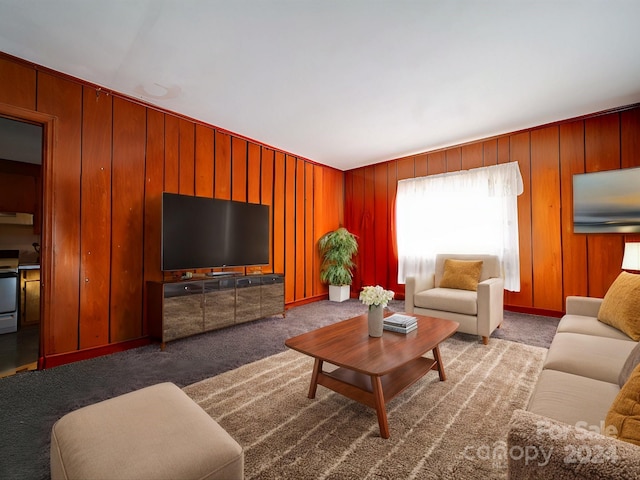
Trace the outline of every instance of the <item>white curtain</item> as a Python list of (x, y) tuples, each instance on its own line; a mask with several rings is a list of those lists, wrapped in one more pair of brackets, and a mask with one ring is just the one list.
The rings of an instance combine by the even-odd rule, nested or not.
[(517, 196), (523, 192), (523, 183), (517, 162), (399, 181), (396, 200), (396, 230), (399, 261), (398, 282), (405, 283), (405, 277), (432, 274), (435, 269), (435, 255), (439, 253), (463, 253), (496, 254), (501, 259), (505, 282), (505, 290), (520, 291), (518, 219), (517, 214)]

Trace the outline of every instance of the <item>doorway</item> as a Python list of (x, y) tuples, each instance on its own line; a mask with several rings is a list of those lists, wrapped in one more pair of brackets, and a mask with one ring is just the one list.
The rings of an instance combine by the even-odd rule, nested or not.
[(0, 184), (0, 251), (17, 252), (17, 279), (16, 320), (14, 329), (6, 329), (0, 336), (0, 378), (24, 371), (35, 370), (40, 366), (44, 355), (45, 307), (42, 292), (41, 271), (45, 258), (40, 247), (46, 235), (44, 231), (44, 182), (46, 158), (51, 152), (47, 147), (52, 144), (49, 137), (53, 132), (53, 119), (48, 116), (0, 104)]

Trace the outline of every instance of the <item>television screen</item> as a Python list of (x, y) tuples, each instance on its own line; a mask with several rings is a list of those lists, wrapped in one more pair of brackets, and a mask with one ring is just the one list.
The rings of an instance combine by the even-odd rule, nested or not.
[(176, 194), (164, 192), (162, 199), (162, 267), (164, 271), (232, 266), (264, 265), (269, 263), (269, 206), (234, 201)]
[(573, 199), (574, 233), (640, 233), (640, 168), (630, 168), (573, 175)]

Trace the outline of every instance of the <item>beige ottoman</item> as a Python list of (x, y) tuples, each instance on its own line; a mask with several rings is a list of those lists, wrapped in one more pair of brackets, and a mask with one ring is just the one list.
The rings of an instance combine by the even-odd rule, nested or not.
[(97, 479), (243, 479), (244, 460), (242, 448), (233, 438), (179, 388), (171, 383), (161, 383), (76, 410), (64, 416), (53, 425), (51, 439), (51, 480), (70, 479), (92, 480)]

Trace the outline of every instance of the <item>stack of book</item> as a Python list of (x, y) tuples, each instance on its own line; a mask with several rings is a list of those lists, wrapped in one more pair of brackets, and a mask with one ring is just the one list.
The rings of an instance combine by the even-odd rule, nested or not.
[(385, 330), (402, 333), (409, 333), (417, 328), (417, 321), (416, 317), (411, 316), (404, 314), (396, 313), (392, 315), (385, 318), (383, 322), (383, 327)]

